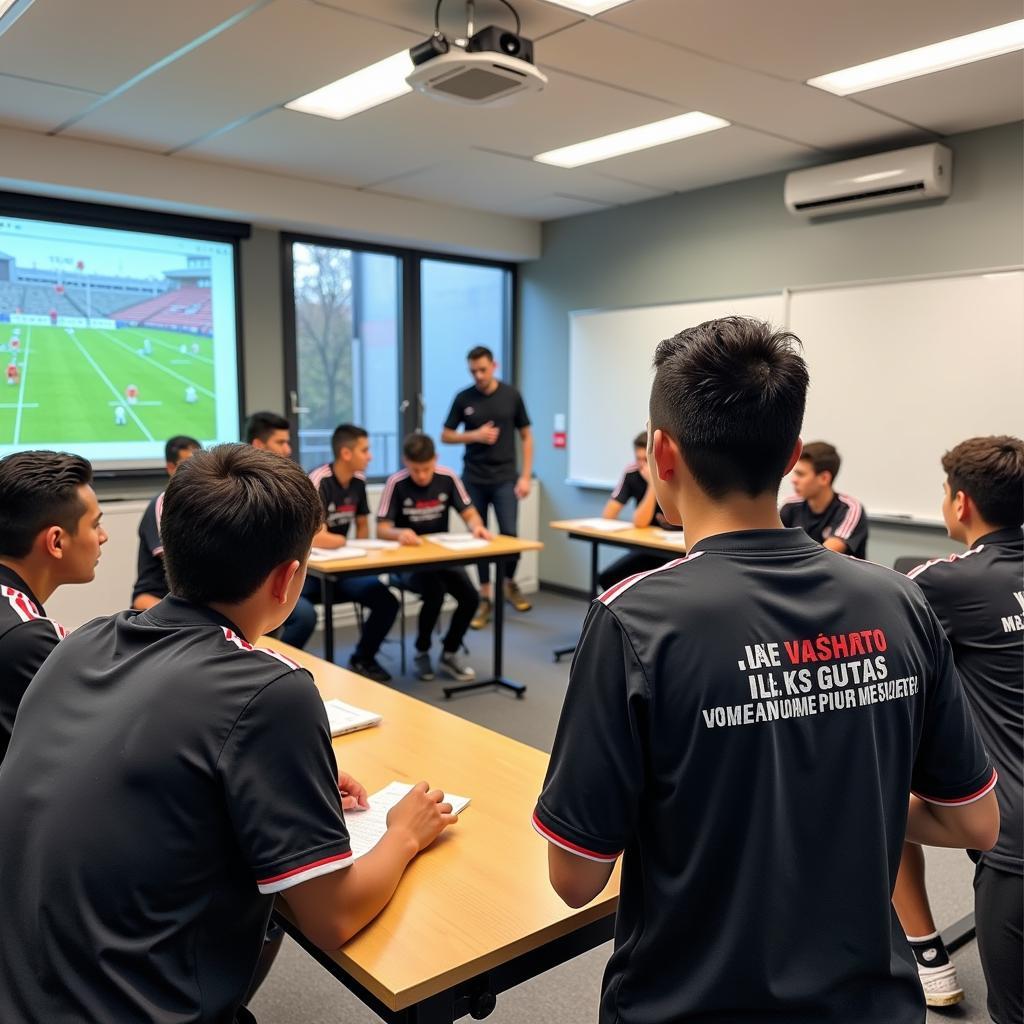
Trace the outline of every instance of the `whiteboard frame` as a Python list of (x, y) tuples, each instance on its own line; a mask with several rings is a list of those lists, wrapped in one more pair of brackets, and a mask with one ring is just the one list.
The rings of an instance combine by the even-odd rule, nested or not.
[[(866, 287), (934, 280), (1024, 272), (1024, 264), (1012, 264), (974, 269), (961, 269), (891, 277), (870, 278), (782, 287), (778, 293), (782, 296), (784, 314), (782, 328), (788, 331), (791, 321), (791, 299), (793, 294), (847, 288)], [(715, 296), (646, 303), (630, 306), (582, 308), (568, 311), (571, 337), (571, 321), (574, 316), (648, 309), (664, 306), (758, 298), (776, 294), (773, 290), (753, 293), (737, 293)], [(900, 513), (868, 512), (868, 520), (890, 525), (910, 527), (944, 528), (945, 524), (939, 519), (917, 517)], [(616, 480), (604, 481), (567, 477), (563, 482), (578, 489), (607, 491), (614, 486)]]

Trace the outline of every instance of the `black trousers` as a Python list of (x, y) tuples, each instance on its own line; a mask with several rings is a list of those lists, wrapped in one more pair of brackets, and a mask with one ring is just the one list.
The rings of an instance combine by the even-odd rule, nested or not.
[(667, 553), (663, 555), (649, 554), (638, 552), (631, 552), (617, 560), (599, 573), (598, 579), (601, 589), (605, 590), (632, 575), (660, 567), (670, 560), (671, 556)]
[(1024, 1020), (1024, 876), (1000, 870), (982, 862), (977, 865), (974, 881), (976, 936), (981, 963), (988, 990), (987, 1007), (994, 1024), (1022, 1024)]
[(443, 642), (443, 651), (450, 653), (457, 651), (460, 646), (478, 605), (479, 596), (463, 567), (453, 567), (401, 574), (402, 586), (422, 597), (422, 605), (419, 617), (416, 649), (421, 652), (430, 650), (433, 632), (439, 618), (445, 594), (451, 594), (458, 602)]
[[(486, 525), (489, 509), (494, 508), (500, 534), (517, 537), (517, 516), (519, 499), (515, 496), (515, 479), (495, 484), (486, 484), (476, 483), (466, 480), (465, 485), (473, 505)], [(490, 564), (485, 562), (477, 566), (479, 579), (482, 585), (490, 583)], [(506, 580), (513, 580), (519, 563), (519, 555), (507, 559)]]

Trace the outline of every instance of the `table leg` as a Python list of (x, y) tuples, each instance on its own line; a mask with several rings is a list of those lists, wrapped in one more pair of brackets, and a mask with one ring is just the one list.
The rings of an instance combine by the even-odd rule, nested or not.
[(504, 679), (503, 674), (503, 648), (505, 560), (500, 558), (494, 561), (495, 574), (494, 585), (493, 652), (493, 678), (466, 684), (444, 687), (443, 692), (446, 699), (453, 694), (495, 686), (510, 690), (522, 698), (527, 686)]
[[(596, 599), (598, 587), (598, 569), (599, 541), (591, 539), (590, 566), (590, 603)], [(554, 649), (553, 659), (556, 664), (564, 657), (574, 654), (577, 644)]]
[(321, 590), (324, 620), (324, 657), (326, 661), (334, 663), (334, 632), (333, 609), (333, 578), (325, 574), (321, 576)]

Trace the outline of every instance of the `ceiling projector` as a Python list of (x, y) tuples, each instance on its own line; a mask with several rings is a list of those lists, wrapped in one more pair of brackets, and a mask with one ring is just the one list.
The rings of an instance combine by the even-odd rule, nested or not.
[(473, 3), (467, 3), (467, 38), (450, 40), (439, 30), (435, 10), (435, 33), (409, 51), (414, 68), (406, 80), (411, 87), (429, 96), (464, 105), (492, 104), (525, 93), (542, 91), (548, 79), (533, 63), (533, 43), (521, 36), (518, 13), (514, 32), (491, 25), (474, 33), (472, 21)]

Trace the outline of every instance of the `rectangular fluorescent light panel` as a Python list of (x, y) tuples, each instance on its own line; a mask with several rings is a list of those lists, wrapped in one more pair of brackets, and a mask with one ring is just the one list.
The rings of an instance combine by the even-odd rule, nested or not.
[(1024, 19), (1022, 19), (841, 70), (807, 80), (806, 84), (840, 96), (844, 96), (989, 58), (1024, 49)]
[(414, 68), (408, 50), (404, 50), (285, 104), (290, 109), (338, 120), (344, 119), (413, 91), (405, 80)]
[(596, 15), (630, 1), (628, 0), (547, 0), (547, 2), (587, 15)]
[(535, 161), (566, 168), (571, 168), (654, 147), (674, 141), (728, 127), (730, 122), (699, 111), (693, 111), (688, 113), (542, 153), (534, 157)]

